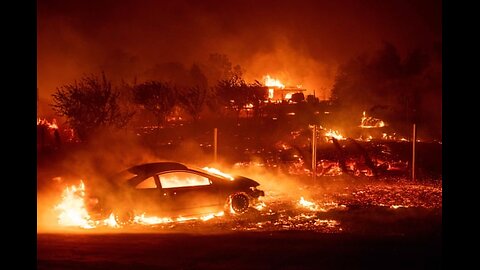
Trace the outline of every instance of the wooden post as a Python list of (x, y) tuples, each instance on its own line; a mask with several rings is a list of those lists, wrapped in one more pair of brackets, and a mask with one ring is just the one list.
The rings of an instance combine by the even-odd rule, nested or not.
[(313, 125), (312, 132), (312, 171), (313, 183), (316, 184), (317, 168), (316, 155), (316, 151), (317, 145), (316, 147), (317, 142), (316, 137), (317, 130), (317, 126), (315, 125)]
[(214, 128), (214, 163), (218, 162), (217, 161), (217, 157), (218, 143), (217, 139), (218, 137), (218, 129), (216, 128)]
[(416, 133), (416, 125), (414, 122), (413, 126), (412, 147), (412, 167), (411, 165), (412, 171), (412, 181), (415, 181), (415, 167), (416, 145), (417, 136)]

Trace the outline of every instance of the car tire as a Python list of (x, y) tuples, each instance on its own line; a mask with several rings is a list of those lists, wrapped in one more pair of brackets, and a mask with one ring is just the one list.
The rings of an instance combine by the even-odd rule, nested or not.
[(232, 195), (230, 199), (230, 206), (233, 211), (238, 214), (243, 213), (247, 211), (249, 207), (249, 200), (248, 196), (242, 193), (239, 193)]

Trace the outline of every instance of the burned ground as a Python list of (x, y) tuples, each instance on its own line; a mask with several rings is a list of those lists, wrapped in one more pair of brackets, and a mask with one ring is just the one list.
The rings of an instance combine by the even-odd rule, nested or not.
[[(110, 135), (96, 142), (66, 145), (59, 149), (39, 152), (37, 211), (37, 252), (39, 269), (101, 269), (114, 267), (118, 269), (155, 269), (160, 268), (179, 269), (280, 269), (361, 268), (365, 267), (403, 269), (439, 268), (441, 261), (442, 198), (441, 161), (441, 144), (435, 141), (418, 143), (419, 172), (417, 181), (410, 181), (409, 163), (411, 142), (391, 139), (356, 140), (360, 148), (347, 140), (338, 140), (338, 148), (330, 139), (319, 134), (317, 178), (314, 183), (311, 176), (310, 160), (309, 130), (291, 126), (281, 132), (271, 132), (269, 137), (259, 136), (276, 125), (275, 121), (257, 128), (247, 122), (223, 126), (219, 133), (219, 155), (223, 159), (214, 166), (235, 175), (242, 175), (257, 180), (266, 194), (261, 203), (242, 216), (218, 215), (182, 219), (141, 216), (136, 223), (112, 227), (99, 224), (93, 230), (58, 226), (55, 205), (60, 202), (62, 190), (67, 186), (78, 185), (81, 178), (87, 188), (102, 188), (101, 178), (109, 174), (139, 163), (164, 160), (175, 160), (199, 166), (211, 165), (212, 126), (176, 126), (150, 131), (131, 137), (116, 137), (114, 141)], [(363, 151), (367, 153), (378, 172), (375, 176), (369, 174)], [(342, 151), (348, 171), (343, 171), (340, 165)]]

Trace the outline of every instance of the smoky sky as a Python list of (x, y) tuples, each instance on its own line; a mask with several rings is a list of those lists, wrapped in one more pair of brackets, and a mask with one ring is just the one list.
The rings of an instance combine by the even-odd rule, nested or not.
[(379, 1), (307, 1), (303, 0), (289, 1), (285, 0), (277, 1), (187, 1), (115, 1), (111, 0), (85, 1), (39, 0), (37, 4), (37, 67), (38, 92), (41, 103), (49, 103), (55, 88), (80, 78), (84, 74), (103, 71), (114, 80), (131, 80), (144, 78), (146, 71), (158, 64), (176, 61), (187, 66), (206, 60), (211, 53), (219, 53), (227, 55), (232, 63), (242, 65), (246, 81), (261, 80), (264, 75), (269, 74), (290, 85), (301, 84), (310, 91), (315, 90), (320, 97), (329, 95), (338, 65), (362, 53), (377, 50), (384, 41), (394, 44), (402, 55), (417, 48), (432, 50), (438, 47), (442, 40), (441, 21), (441, 1), (420, 0)]

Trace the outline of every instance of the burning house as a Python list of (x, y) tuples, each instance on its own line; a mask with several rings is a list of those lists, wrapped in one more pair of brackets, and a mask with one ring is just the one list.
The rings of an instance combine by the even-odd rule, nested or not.
[(293, 95), (299, 93), (303, 94), (306, 90), (300, 85), (295, 87), (291, 86), (286, 86), (277, 79), (273, 78), (268, 75), (264, 76), (264, 83), (268, 88), (268, 100), (272, 102), (278, 103), (283, 101), (287, 101), (291, 100)]

